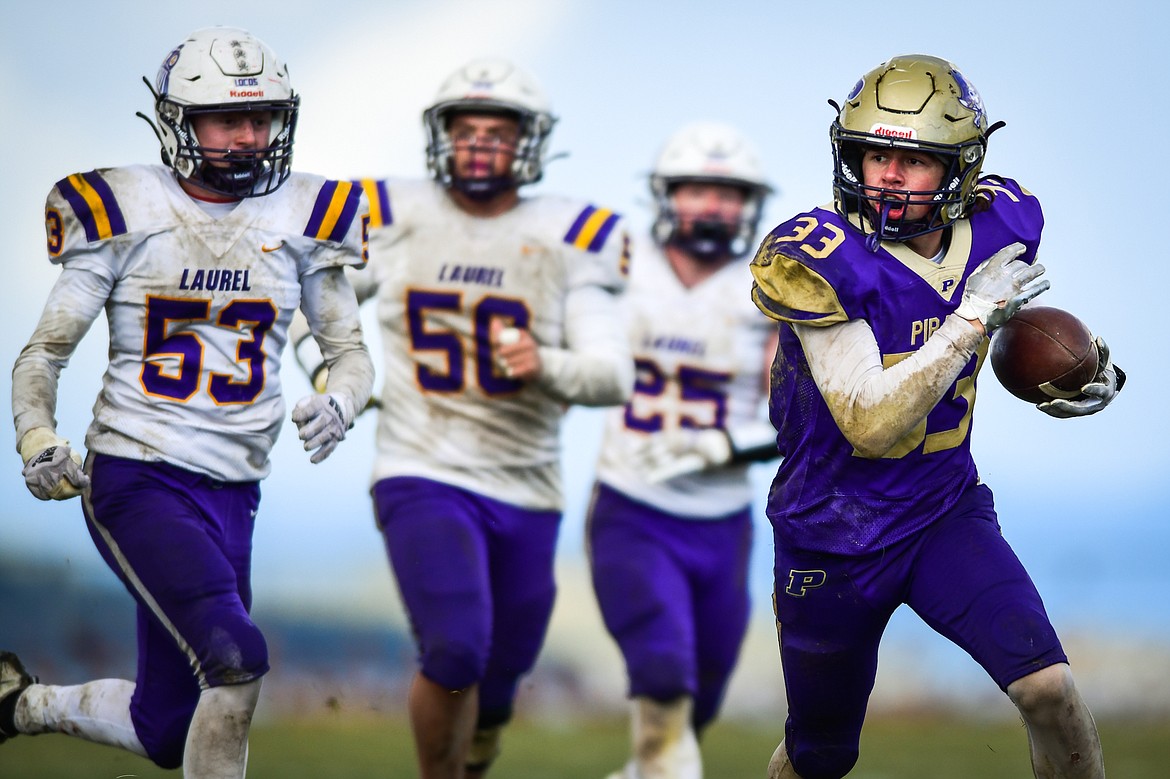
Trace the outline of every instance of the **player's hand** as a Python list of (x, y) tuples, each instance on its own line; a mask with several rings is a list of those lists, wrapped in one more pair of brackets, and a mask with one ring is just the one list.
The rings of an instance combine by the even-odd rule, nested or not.
[(1045, 271), (1043, 265), (1036, 263), (1030, 265), (1016, 258), (1026, 250), (1022, 243), (1016, 242), (1005, 247), (983, 262), (967, 280), (962, 299), (955, 313), (968, 321), (979, 321), (985, 333), (989, 335), (1009, 320), (1024, 305), (1049, 288), (1050, 282), (1038, 279)]
[(22, 438), (19, 448), (24, 464), (22, 472), (30, 492), (40, 500), (65, 500), (79, 495), (90, 486), (89, 476), (83, 471), (81, 455), (71, 448), (68, 441), (60, 438), (50, 428), (40, 427), (28, 431)]
[(315, 464), (322, 462), (335, 450), (339, 442), (344, 440), (346, 432), (351, 426), (354, 416), (349, 398), (339, 394), (315, 394), (301, 399), (294, 408), (291, 417), (298, 428), (298, 436), (304, 442), (304, 449), (313, 453), (309, 460)]
[(504, 325), (498, 318), (491, 321), (489, 337), (493, 352), (493, 359), (497, 370), (505, 377), (522, 381), (530, 381), (538, 378), (542, 366), (539, 351), (539, 346), (529, 330)]
[(648, 483), (659, 483), (684, 475), (722, 466), (731, 461), (732, 451), (730, 439), (723, 430), (712, 428), (701, 429), (681, 428), (653, 435), (646, 442), (639, 454), (639, 469)]
[(1098, 371), (1092, 382), (1084, 385), (1081, 389), (1081, 396), (1073, 399), (1056, 399), (1039, 404), (1036, 408), (1051, 416), (1061, 419), (1091, 415), (1100, 411), (1110, 404), (1124, 385), (1125, 373), (1112, 363), (1108, 347), (1103, 338), (1097, 336), (1095, 340), (1098, 353)]

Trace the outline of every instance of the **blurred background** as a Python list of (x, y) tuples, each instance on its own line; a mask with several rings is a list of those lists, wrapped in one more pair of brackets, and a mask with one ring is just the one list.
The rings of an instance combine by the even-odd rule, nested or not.
[[(1014, 177), (1041, 198), (1048, 220), (1041, 256), (1053, 285), (1042, 301), (1071, 310), (1107, 339), (1130, 382), (1115, 405), (1093, 419), (1054, 421), (1005, 393), (985, 371), (973, 436), (982, 475), (995, 491), (1003, 529), (1037, 583), (1097, 718), (1170, 718), (1170, 461), (1160, 389), (1168, 380), (1159, 305), (1146, 305), (1138, 289), (1160, 291), (1170, 279), (1161, 225), (1165, 220), (1165, 158), (1154, 148), (1170, 119), (1166, 98), (1165, 13), (1155, 1), (1028, 3), (1000, 0), (958, 5), (910, 0), (896, 4), (591, 0), (355, 0), (168, 4), (131, 0), (115, 4), (60, 0), (51, 6), (11, 0), (0, 33), (0, 213), (4, 213), (7, 279), (0, 294), (0, 363), (10, 367), (31, 333), (57, 272), (46, 260), (41, 223), (44, 198), (55, 181), (75, 171), (158, 160), (157, 142), (135, 111), (152, 112), (147, 88), (164, 56), (193, 29), (218, 23), (246, 27), (286, 59), (302, 103), (294, 167), (334, 178), (425, 174), (420, 116), (444, 76), (474, 55), (506, 55), (538, 77), (560, 119), (550, 142), (557, 159), (532, 191), (578, 195), (626, 214), (638, 232), (651, 218), (646, 176), (663, 140), (681, 124), (698, 119), (730, 121), (755, 141), (778, 192), (765, 207), (764, 228), (830, 199), (829, 97), (841, 101), (860, 75), (895, 54), (927, 53), (953, 60), (985, 98), (991, 120), (1008, 122), (993, 138), (985, 171)], [(364, 416), (332, 459), (312, 467), (289, 422), (275, 450), (254, 539), (255, 612), (275, 655), (261, 713), (334, 709), (401, 710), (413, 652), (367, 496), (374, 424)], [(11, 425), (2, 425), (0, 448), (10, 453), (0, 474), (0, 647), (19, 651), (43, 679), (60, 682), (134, 673), (133, 606), (91, 546), (77, 502), (41, 504), (25, 490)], [(544, 655), (520, 696), (520, 711), (554, 717), (572, 710), (622, 711), (625, 682), (620, 660), (594, 605), (583, 548), (583, 517), (600, 435), (599, 411), (571, 410), (563, 434), (566, 502), (558, 565), (559, 599)], [(1011, 717), (1012, 707), (974, 662), (902, 609), (887, 633), (873, 708), (876, 712), (951, 709), (979, 717)], [(770, 606), (772, 539), (762, 508), (773, 469), (757, 467), (759, 506), (751, 581), (755, 619), (724, 709), (727, 717), (782, 722), (785, 707)], [(105, 324), (96, 324), (63, 376), (58, 414), (60, 433), (81, 445), (105, 364)], [(289, 406), (311, 389), (287, 353), (284, 387)], [(372, 311), (365, 312), (369, 339), (377, 347)]]

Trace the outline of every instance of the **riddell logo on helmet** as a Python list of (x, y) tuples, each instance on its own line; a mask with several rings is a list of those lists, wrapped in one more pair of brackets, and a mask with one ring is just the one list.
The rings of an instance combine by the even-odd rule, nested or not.
[(881, 137), (886, 137), (898, 139), (916, 139), (916, 132), (914, 128), (908, 127), (886, 125), (878, 123), (872, 126), (869, 134)]
[(262, 98), (265, 94), (263, 89), (233, 89), (229, 91), (229, 96), (233, 98)]

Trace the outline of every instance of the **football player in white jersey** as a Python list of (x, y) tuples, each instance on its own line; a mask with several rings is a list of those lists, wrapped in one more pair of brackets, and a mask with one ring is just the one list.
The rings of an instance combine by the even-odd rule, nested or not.
[(634, 395), (625, 407), (610, 411), (587, 525), (593, 581), (605, 625), (623, 652), (632, 702), (632, 758), (612, 779), (692, 779), (702, 775), (697, 736), (716, 716), (748, 624), (747, 572), (752, 533), (749, 463), (776, 457), (775, 432), (766, 418), (767, 379), (777, 340), (776, 325), (760, 314), (745, 291), (751, 276), (745, 254), (751, 250), (763, 202), (771, 191), (754, 148), (735, 128), (705, 121), (684, 126), (665, 143), (649, 181), (657, 206), (651, 242), (637, 244), (625, 304), (629, 340), (637, 366)]
[[(155, 112), (165, 165), (108, 168), (68, 176), (54, 186), (45, 205), (49, 259), (62, 268), (36, 329), (13, 370), (13, 413), (27, 487), (37, 498), (62, 500), (80, 495), (88, 529), (100, 553), (138, 603), (138, 667), (135, 682), (109, 679), (73, 686), (37, 684), (12, 652), (0, 653), (0, 742), (19, 734), (64, 733), (129, 750), (167, 768), (182, 767), (185, 777), (244, 777), (249, 726), (269, 659), (264, 637), (249, 617), (251, 541), (261, 481), (270, 471), (269, 453), (286, 415), (278, 370), (289, 324), (299, 306), (331, 368), (326, 392), (303, 399), (291, 413), (314, 463), (329, 456), (371, 394), (374, 369), (361, 335), (356, 299), (342, 269), (363, 264), (369, 206), (358, 186), (290, 171), (298, 104), (284, 64), (268, 46), (244, 30), (220, 27), (196, 30), (166, 56), (155, 84)], [(109, 327), (109, 363), (85, 440), (86, 462), (54, 428), (59, 374), (93, 322), (104, 309)]]
[[(489, 58), (461, 66), (443, 84), (424, 116), (431, 181), (363, 180), (371, 205), (370, 264), (350, 277), (360, 300), (376, 297), (383, 345), (384, 377), (372, 490), (376, 515), (418, 646), (420, 669), (413, 681), (408, 704), (423, 779), (483, 776), (497, 752), (501, 727), (510, 719), (518, 679), (533, 667), (544, 637), (554, 600), (553, 555), (562, 508), (558, 429), (567, 404), (606, 406), (625, 403), (633, 385), (633, 365), (620, 320), (619, 295), (626, 283), (628, 248), (623, 219), (607, 209), (555, 196), (522, 196), (519, 189), (542, 178), (546, 142), (555, 120), (540, 89), (530, 76), (509, 62)], [(322, 374), (312, 339), (303, 339), (297, 355), (318, 384)]]

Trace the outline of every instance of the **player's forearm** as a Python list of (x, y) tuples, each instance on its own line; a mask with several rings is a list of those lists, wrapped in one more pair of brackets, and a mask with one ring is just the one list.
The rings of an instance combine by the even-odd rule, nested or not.
[(74, 351), (103, 307), (108, 287), (101, 278), (89, 272), (65, 269), (54, 285), (40, 319), (29, 341), (16, 360), (12, 374), (12, 407), (18, 447), (22, 437), (32, 428), (45, 427), (55, 430), (59, 377)]
[(368, 350), (364, 344), (360, 343), (339, 353), (331, 361), (327, 360), (329, 366), (325, 392), (330, 393), (343, 393), (353, 401), (355, 412), (364, 409), (369, 402), (372, 393), (374, 377), (374, 369)]
[(566, 403), (590, 406), (621, 405), (628, 400), (632, 392), (634, 380), (633, 362), (616, 295), (599, 287), (584, 287), (572, 291), (566, 303), (566, 348), (540, 346), (541, 371), (537, 382), (552, 396)]
[(885, 369), (871, 329), (867, 323), (858, 320), (822, 328), (796, 326), (795, 330), (802, 343), (813, 376), (833, 416), (846, 439), (865, 457), (881, 457), (925, 418), (943, 396), (981, 343), (983, 337), (966, 322), (949, 316), (940, 328), (911, 356)]
[(40, 427), (56, 430), (55, 412), (57, 403), (57, 389), (62, 363), (44, 357), (26, 347), (16, 362), (12, 375), (12, 408), (18, 450), (22, 438), (30, 430)]
[(288, 339), (293, 348), (294, 356), (298, 364), (308, 377), (313, 381), (317, 372), (325, 367), (324, 358), (303, 313), (298, 310), (295, 314), (288, 330)]
[(569, 350), (541, 347), (540, 352), (542, 365), (539, 383), (552, 396), (565, 403), (587, 406), (611, 406), (624, 404), (631, 395), (634, 375), (631, 361), (610, 354), (606, 355), (573, 352)]
[(290, 331), (290, 340), (294, 342), (297, 359), (311, 376), (318, 368), (303, 363), (307, 337), (317, 348), (312, 350), (328, 371), (325, 391), (331, 393), (343, 393), (353, 401), (355, 411), (364, 408), (368, 402), (372, 391), (374, 376), (373, 364), (363, 338), (358, 303), (341, 269), (333, 268), (314, 273), (302, 280), (302, 310), (304, 314), (304, 324), (298, 324), (295, 318)]

